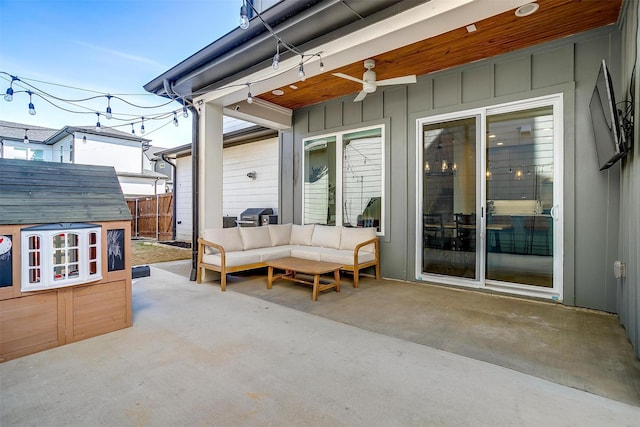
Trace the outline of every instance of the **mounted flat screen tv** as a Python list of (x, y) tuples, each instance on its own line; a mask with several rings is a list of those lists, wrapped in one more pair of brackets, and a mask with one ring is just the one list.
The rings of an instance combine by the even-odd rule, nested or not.
[(626, 155), (626, 149), (624, 139), (624, 134), (620, 126), (620, 122), (610, 75), (604, 59), (603, 58), (594, 90), (590, 102), (590, 110), (595, 141), (599, 167), (600, 170), (608, 169), (620, 159)]

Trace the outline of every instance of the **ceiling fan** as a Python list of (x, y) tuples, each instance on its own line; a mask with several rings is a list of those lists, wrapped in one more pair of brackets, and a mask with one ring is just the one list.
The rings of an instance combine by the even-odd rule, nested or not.
[(368, 59), (364, 61), (364, 66), (367, 71), (364, 72), (362, 79), (360, 79), (341, 73), (333, 73), (333, 75), (342, 78), (361, 83), (363, 87), (362, 91), (358, 94), (354, 100), (354, 102), (362, 101), (368, 93), (375, 93), (377, 86), (384, 86), (400, 84), (407, 84), (416, 83), (416, 75), (410, 75), (399, 77), (376, 81), (376, 73), (372, 70), (375, 66), (375, 61), (372, 59)]

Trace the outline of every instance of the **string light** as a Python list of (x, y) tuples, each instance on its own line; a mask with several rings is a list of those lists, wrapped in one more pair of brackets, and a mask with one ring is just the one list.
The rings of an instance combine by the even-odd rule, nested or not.
[(303, 59), (301, 59), (301, 60), (298, 71), (298, 76), (300, 80), (301, 81), (305, 81), (306, 77), (304, 70)]
[(19, 82), (19, 78), (16, 76), (11, 76), (11, 80), (9, 88), (6, 91), (6, 93), (4, 97), (5, 101), (10, 102), (14, 99), (13, 98), (14, 91), (12, 86), (14, 81), (18, 80)]
[(252, 104), (253, 102), (253, 98), (250, 89), (250, 85), (251, 84), (247, 83), (248, 91), (247, 102), (248, 104)]
[(27, 130), (25, 127), (25, 133), (23, 141), (24, 144), (28, 144), (29, 143), (29, 139), (27, 135), (28, 128)]
[(275, 54), (273, 58), (272, 67), (275, 70), (277, 70), (279, 66), (280, 57), (279, 50), (280, 43), (278, 40), (277, 45), (277, 49)]
[(109, 120), (112, 118), (112, 110), (110, 106), (110, 101), (112, 97), (111, 95), (106, 95), (108, 102), (108, 107), (107, 105), (105, 117)]
[(134, 125), (135, 124), (131, 123), (131, 132), (134, 136), (135, 134)]
[(97, 121), (95, 130), (98, 132), (101, 132), (102, 128), (101, 130), (100, 117), (100, 113), (98, 112), (94, 113), (97, 115)]
[(27, 90), (26, 92), (29, 96), (29, 98), (28, 111), (30, 115), (36, 115), (36, 112), (35, 107), (32, 101), (32, 97), (33, 93), (31, 91)]
[(144, 117), (141, 117), (141, 126), (140, 130), (141, 134), (144, 134), (145, 132), (144, 121)]
[(188, 118), (189, 116), (188, 110), (186, 105), (187, 104), (183, 105), (183, 116), (184, 118)]
[(240, 10), (240, 21), (239, 25), (241, 29), (245, 30), (249, 28), (250, 23), (248, 13), (248, 9), (246, 5), (246, 2), (243, 0), (243, 3)]
[(86, 144), (87, 142), (87, 140), (86, 135), (83, 135), (83, 144)]
[(179, 124), (176, 113), (174, 110), (173, 115), (173, 122), (176, 128), (177, 126), (178, 128)]

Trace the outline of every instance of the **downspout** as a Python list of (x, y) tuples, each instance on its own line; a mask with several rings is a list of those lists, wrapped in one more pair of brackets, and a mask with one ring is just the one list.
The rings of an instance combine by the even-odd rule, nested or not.
[(189, 108), (193, 117), (192, 124), (192, 145), (191, 149), (192, 157), (192, 226), (193, 230), (192, 239), (192, 267), (190, 277), (190, 281), (195, 281), (197, 276), (197, 261), (198, 249), (199, 227), (199, 147), (199, 120), (198, 111), (193, 107)]
[(172, 172), (173, 190), (172, 188), (173, 196), (173, 224), (172, 240), (176, 240), (176, 216), (177, 212), (176, 205), (176, 187), (177, 181), (176, 164), (173, 163), (166, 158), (166, 154), (162, 152), (161, 156), (162, 160), (172, 166)]

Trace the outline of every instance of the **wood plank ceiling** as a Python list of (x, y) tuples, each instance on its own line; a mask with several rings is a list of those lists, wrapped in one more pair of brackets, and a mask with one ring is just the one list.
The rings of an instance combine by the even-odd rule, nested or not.
[[(597, 28), (617, 22), (622, 0), (538, 0), (539, 8), (534, 14), (524, 17), (516, 17), (512, 10), (475, 23), (477, 31), (469, 33), (464, 27), (375, 56), (377, 80), (413, 74), (418, 76), (521, 49), (545, 42)], [(362, 60), (308, 79), (303, 82), (294, 82), (298, 89), (292, 89), (288, 86), (280, 87), (284, 94), (279, 96), (269, 93), (259, 94), (259, 98), (293, 110), (350, 94), (355, 94), (363, 88), (361, 84), (333, 76), (332, 73), (339, 72), (360, 78), (365, 70)]]

